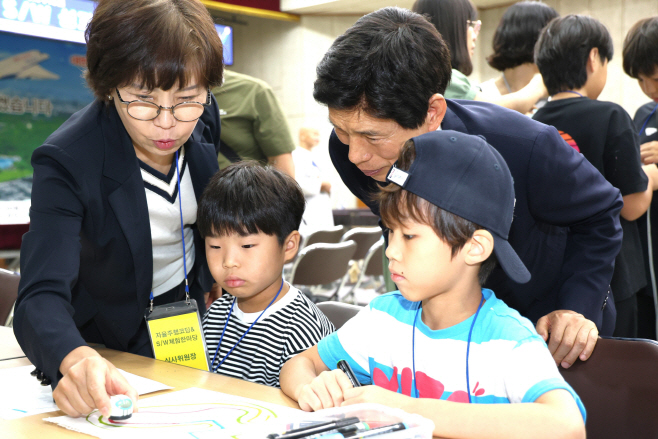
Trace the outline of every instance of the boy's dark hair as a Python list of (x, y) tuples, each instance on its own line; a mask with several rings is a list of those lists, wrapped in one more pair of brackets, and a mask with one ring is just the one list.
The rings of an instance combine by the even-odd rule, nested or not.
[(225, 236), (234, 232), (243, 236), (260, 233), (277, 236), (280, 246), (284, 243), (286, 237), (292, 232), (299, 229), (305, 207), (304, 195), (294, 179), (272, 167), (264, 167), (256, 161), (244, 161), (230, 165), (214, 175), (207, 185), (199, 202), (197, 214), (197, 226), (202, 237)]
[(443, 94), (450, 79), (450, 57), (448, 49), (434, 26), (421, 16), (405, 9), (388, 7), (363, 16), (342, 35), (336, 39), (317, 67), (317, 78), (314, 84), (314, 97), (318, 102), (338, 110), (361, 110), (370, 116), (382, 119), (391, 119), (407, 130), (418, 128), (426, 119), (430, 97), (436, 93)]
[(637, 79), (640, 74), (647, 76), (652, 76), (658, 67), (658, 16), (654, 16), (639, 21), (632, 26), (625, 38), (623, 48), (623, 68), (627, 75)]
[(612, 60), (613, 52), (613, 45), (611, 37), (606, 27), (600, 22), (592, 17), (581, 15), (567, 15), (567, 16), (555, 19), (543, 30), (535, 47), (535, 60), (550, 96), (562, 91), (582, 88), (587, 81), (587, 63), (590, 52), (594, 48), (598, 48), (600, 58), (602, 62)]
[(108, 101), (108, 96), (117, 87), (125, 86), (135, 82), (150, 90), (157, 88), (169, 90), (176, 84), (184, 88), (193, 75), (202, 87), (212, 87), (221, 83), (223, 72), (223, 48), (212, 19), (204, 5), (197, 0), (100, 0), (85, 33), (87, 44), (87, 70), (85, 74), (88, 85), (98, 99)]
[[(388, 227), (398, 225), (407, 220), (429, 225), (441, 240), (451, 246), (452, 258), (456, 255), (473, 235), (476, 230), (484, 228), (451, 212), (446, 211), (411, 192), (405, 190), (396, 184), (383, 185), (377, 196), (380, 202), (380, 214), (384, 225)], [(395, 166), (399, 169), (405, 171), (409, 170), (415, 158), (415, 145), (413, 140), (408, 140), (403, 147)], [(497, 264), (496, 255), (492, 252), (488, 259), (481, 264), (478, 276), (479, 282), (482, 286)]]
[(499, 71), (503, 71), (527, 63), (534, 63), (534, 48), (541, 31), (551, 20), (559, 16), (556, 10), (542, 2), (526, 0), (510, 6), (505, 12), (494, 34), (493, 41), (493, 53), (487, 59), (488, 64), (493, 68)]
[(411, 8), (415, 12), (424, 15), (436, 28), (448, 46), (450, 51), (451, 61), (452, 68), (459, 71), (467, 76), (472, 73), (473, 67), (467, 42), (467, 38), (468, 20), (474, 21), (477, 20), (477, 10), (470, 0), (417, 0)]

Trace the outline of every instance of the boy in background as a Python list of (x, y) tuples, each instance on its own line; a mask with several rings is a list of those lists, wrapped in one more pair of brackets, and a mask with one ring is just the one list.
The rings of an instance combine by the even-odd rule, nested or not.
[[(502, 156), (481, 138), (452, 131), (435, 131), (410, 139), (402, 149), (399, 159), (389, 172), (380, 200), (381, 219), (389, 231), (389, 243), (386, 253), (392, 278), (400, 290), (380, 296), (337, 331), (285, 364), (281, 372), (281, 389), (307, 411), (366, 402), (377, 402), (431, 419), (435, 425), (434, 435), (442, 437), (479, 437), (526, 438), (585, 437), (584, 410), (578, 397), (561, 376), (543, 339), (538, 335), (530, 321), (508, 307), (489, 290), (480, 287), (498, 261), (507, 275), (518, 283), (528, 282), (530, 274), (507, 241), (515, 200), (512, 177)], [(345, 374), (335, 366), (342, 358), (349, 363), (360, 383), (374, 385), (354, 388)]]
[[(655, 166), (658, 160), (658, 15), (640, 20), (630, 29), (625, 39), (623, 47), (623, 69), (631, 77), (637, 79), (642, 92), (651, 100), (636, 111), (633, 122), (640, 139), (640, 151), (643, 164)], [(656, 340), (656, 319), (655, 315), (656, 287), (655, 274), (658, 270), (658, 257), (655, 253), (658, 249), (658, 202), (652, 202), (651, 206), (645, 215), (638, 218), (637, 222), (645, 260), (645, 269), (647, 276), (647, 286), (637, 294), (638, 310), (638, 337)]]
[(201, 234), (205, 239), (207, 261), (214, 279), (223, 290), (222, 296), (213, 302), (202, 321), (212, 371), (226, 375), (274, 387), (279, 387), (279, 373), (284, 363), (297, 354), (309, 348), (334, 330), (333, 325), (309, 299), (282, 278), (283, 264), (294, 257), (298, 251), (300, 236), (298, 230), (304, 210), (304, 196), (293, 178), (271, 167), (263, 168), (254, 161), (233, 164), (214, 175), (204, 191), (198, 207), (197, 222)]
[(551, 97), (551, 101), (535, 113), (532, 119), (556, 127), (566, 142), (584, 155), (612, 185), (620, 190), (624, 202), (620, 220), (623, 232), (622, 248), (616, 259), (611, 286), (617, 312), (616, 325), (613, 336), (637, 337), (637, 294), (646, 284), (643, 258), (638, 230), (635, 220), (645, 213), (650, 204), (653, 191), (658, 184), (658, 173), (655, 166), (642, 170), (639, 143), (632, 120), (622, 107), (614, 103), (596, 100), (605, 86), (607, 77), (607, 66), (613, 55), (612, 39), (604, 25), (594, 18), (580, 15), (570, 15), (554, 20), (544, 29), (536, 45), (535, 59)]

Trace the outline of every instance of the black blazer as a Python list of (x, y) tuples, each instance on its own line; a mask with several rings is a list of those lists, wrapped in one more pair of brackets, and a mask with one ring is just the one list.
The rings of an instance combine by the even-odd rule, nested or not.
[[(510, 306), (534, 322), (545, 314), (558, 309), (575, 310), (596, 323), (602, 335), (611, 335), (615, 323), (614, 302), (608, 291), (616, 258), (623, 238), (618, 215), (623, 204), (619, 190), (613, 187), (582, 155), (566, 144), (555, 128), (542, 124), (516, 112), (491, 104), (475, 101), (447, 100), (447, 110), (441, 128), (484, 137), (505, 159), (513, 176), (516, 200), (509, 241), (532, 275), (532, 279), (526, 284), (516, 284), (507, 277), (499, 266), (495, 268), (485, 285)], [(379, 206), (370, 195), (378, 189), (376, 181), (362, 173), (348, 158), (349, 149), (332, 133), (329, 144), (329, 152), (335, 167), (348, 188), (379, 216)]]
[[(144, 317), (152, 285), (153, 258), (148, 208), (143, 180), (132, 142), (113, 105), (107, 106), (102, 101), (95, 101), (72, 116), (32, 154), (34, 177), (30, 214), (30, 230), (24, 235), (21, 251), (21, 279), (15, 312), (14, 329), (18, 342), (32, 363), (56, 384), (59, 378), (58, 369), (64, 357), (74, 349), (89, 342), (97, 342), (121, 351), (129, 351), (129, 342), (136, 334)], [(185, 145), (187, 160), (197, 201), (211, 176), (218, 170), (217, 155), (219, 144), (220, 127), (218, 107), (213, 98)], [(195, 228), (195, 281), (190, 287), (191, 294), (204, 309), (203, 293), (209, 290), (213, 281), (207, 266), (204, 242)], [(96, 324), (92, 334), (88, 326), (92, 320)]]

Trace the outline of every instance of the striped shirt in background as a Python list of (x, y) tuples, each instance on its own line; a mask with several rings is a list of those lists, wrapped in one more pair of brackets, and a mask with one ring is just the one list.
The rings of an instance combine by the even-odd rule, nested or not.
[[(320, 340), (334, 331), (334, 326), (320, 310), (302, 293), (295, 287), (290, 286), (290, 290), (267, 310), (245, 337), (237, 346), (216, 372), (229, 376), (274, 387), (279, 387), (279, 373), (284, 363), (297, 354), (317, 344)], [(234, 297), (225, 292), (222, 296), (214, 302), (204, 317), (203, 326), (210, 361), (212, 361)], [(212, 366), (214, 368), (242, 336), (261, 313), (242, 313), (236, 302), (218, 354)]]

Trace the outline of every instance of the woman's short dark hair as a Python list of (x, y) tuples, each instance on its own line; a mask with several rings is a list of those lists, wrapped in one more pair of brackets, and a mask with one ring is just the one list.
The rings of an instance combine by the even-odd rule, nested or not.
[(342, 35), (336, 39), (317, 67), (317, 78), (314, 84), (314, 97), (318, 102), (338, 110), (362, 110), (368, 115), (382, 119), (391, 119), (407, 130), (418, 128), (426, 119), (430, 97), (436, 93), (444, 94), (451, 75), (449, 51), (433, 25), (420, 15), (405, 9), (390, 7), (378, 10), (362, 17)]
[(623, 66), (625, 73), (634, 78), (638, 78), (640, 74), (646, 76), (652, 76), (658, 67), (658, 16), (654, 16), (639, 21), (635, 23), (626, 36), (623, 46)]
[(292, 232), (299, 229), (305, 207), (304, 195), (294, 179), (272, 167), (264, 167), (256, 161), (243, 161), (231, 165), (216, 173), (210, 180), (203, 193), (198, 205), (197, 218), (198, 229), (202, 237), (223, 236), (234, 233), (244, 236), (261, 232), (278, 238), (279, 244), (283, 245), (286, 237)]
[(611, 37), (606, 27), (599, 21), (591, 17), (583, 15), (569, 15), (552, 20), (542, 32), (535, 47), (535, 60), (550, 96), (562, 91), (582, 88), (587, 80), (587, 65), (589, 54), (593, 48), (598, 48), (599, 56), (602, 62), (611, 60), (613, 55), (613, 45)]
[[(451, 247), (451, 256), (454, 257), (464, 246), (473, 235), (475, 231), (484, 228), (472, 222), (445, 210), (410, 192), (395, 184), (381, 186), (381, 191), (376, 195), (380, 203), (380, 213), (383, 224), (387, 227), (399, 225), (409, 220), (430, 226), (440, 239)], [(402, 148), (396, 167), (404, 171), (409, 170), (415, 158), (415, 146), (413, 140), (408, 140)], [(478, 275), (480, 285), (483, 285), (497, 264), (497, 260), (493, 251), (488, 259), (482, 262)]]
[(539, 1), (532, 1), (526, 0), (510, 6), (505, 12), (494, 34), (493, 41), (493, 53), (487, 59), (488, 64), (493, 68), (499, 71), (512, 68), (528, 63), (534, 63), (534, 47), (542, 29), (553, 19), (559, 16), (558, 12), (551, 7)]
[(468, 25), (467, 20), (475, 21), (477, 18), (477, 10), (470, 0), (416, 0), (412, 8), (413, 11), (426, 16), (431, 23), (435, 26), (449, 47), (452, 67), (467, 76), (472, 73), (473, 67), (467, 42), (467, 31)]
[(182, 89), (195, 77), (200, 86), (212, 87), (221, 83), (223, 72), (223, 48), (210, 14), (199, 0), (100, 0), (86, 31), (87, 51), (87, 82), (97, 98), (108, 101), (108, 96), (115, 88), (136, 82), (150, 90), (157, 88), (169, 91), (176, 83)]

